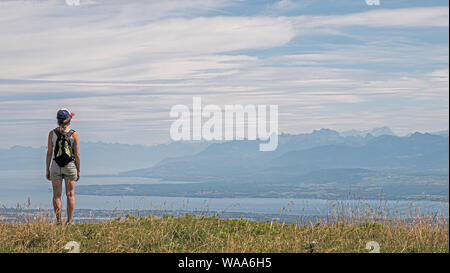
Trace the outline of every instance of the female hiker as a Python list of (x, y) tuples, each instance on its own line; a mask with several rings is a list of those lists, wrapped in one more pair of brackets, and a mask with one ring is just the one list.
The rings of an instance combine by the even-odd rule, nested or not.
[(61, 225), (61, 207), (62, 181), (65, 180), (65, 188), (67, 200), (67, 219), (66, 224), (71, 225), (75, 205), (74, 194), (75, 182), (79, 180), (80, 176), (80, 165), (79, 142), (78, 134), (73, 130), (69, 128), (74, 113), (71, 113), (68, 109), (62, 108), (57, 113), (57, 117), (58, 127), (49, 132), (48, 141), (48, 147), (46, 161), (46, 178), (52, 181), (53, 193), (53, 205), (58, 225)]

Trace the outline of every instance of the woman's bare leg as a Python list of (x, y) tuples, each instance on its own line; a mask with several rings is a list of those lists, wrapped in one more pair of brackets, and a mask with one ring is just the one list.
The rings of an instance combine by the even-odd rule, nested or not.
[(57, 223), (60, 224), (61, 222), (61, 205), (62, 185), (62, 180), (52, 180), (53, 193), (53, 197), (52, 201), (55, 213), (57, 219)]
[(75, 203), (74, 194), (74, 190), (76, 181), (67, 181), (66, 179), (65, 184), (65, 185), (67, 200), (67, 224), (71, 224), (74, 211)]

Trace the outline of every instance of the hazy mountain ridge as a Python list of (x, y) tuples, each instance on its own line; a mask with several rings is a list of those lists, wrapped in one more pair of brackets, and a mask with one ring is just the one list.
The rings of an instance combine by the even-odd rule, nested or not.
[[(279, 165), (277, 161), (283, 162), (287, 167), (293, 165), (286, 159), (297, 151), (307, 151), (308, 156), (304, 160), (304, 165), (325, 164), (331, 155), (336, 160), (350, 160), (359, 161), (364, 151), (372, 152), (379, 158), (384, 155), (389, 159), (393, 150), (402, 148), (402, 156), (414, 156), (413, 153), (423, 153), (422, 158), (416, 158), (417, 164), (436, 165), (434, 161), (426, 161), (444, 151), (448, 151), (448, 138), (444, 131), (432, 135), (416, 133), (409, 136), (411, 141), (399, 141), (403, 138), (390, 135), (386, 135), (375, 137), (370, 133), (376, 131), (393, 132), (387, 127), (380, 127), (372, 130), (363, 136), (359, 135), (353, 135), (343, 136), (343, 133), (328, 129), (315, 130), (311, 133), (297, 134), (280, 134), (278, 148), (273, 152), (262, 152), (258, 151), (259, 141), (251, 141), (245, 140), (213, 143), (201, 142), (177, 142), (152, 146), (104, 143), (100, 142), (82, 142), (80, 146), (83, 170), (91, 172), (101, 169), (114, 169), (118, 171), (134, 170), (121, 174), (142, 176), (155, 175), (163, 178), (166, 174), (161, 173), (165, 168), (167, 175), (188, 177), (195, 180), (204, 176), (218, 176), (240, 174), (256, 169), (265, 168), (270, 161), (270, 167)], [(46, 147), (35, 148), (19, 146), (15, 146), (9, 149), (0, 149), (0, 170), (39, 170), (45, 168), (45, 159)], [(434, 141), (443, 141), (442, 137), (447, 137), (447, 148), (435, 147), (433, 151), (426, 151), (416, 150), (414, 139), (419, 139), (425, 136), (432, 146)], [(327, 155), (323, 160), (313, 160), (316, 156), (321, 157), (321, 152)], [(436, 163), (440, 166), (445, 164), (448, 160)], [(340, 167), (327, 164), (321, 167)], [(362, 167), (356, 163), (350, 167)], [(200, 175), (196, 174), (199, 170), (204, 172)], [(403, 159), (412, 163), (413, 159)], [(160, 174), (154, 172), (159, 168)], [(360, 148), (365, 145), (371, 145), (365, 148)], [(382, 143), (377, 147), (378, 141)], [(301, 154), (297, 153), (302, 160)]]
[(302, 174), (319, 169), (338, 168), (367, 168), (382, 169), (438, 171), (448, 171), (448, 137), (436, 135), (416, 133), (408, 137), (402, 137), (390, 135), (383, 135), (376, 137), (369, 135), (362, 137), (342, 137), (335, 131), (324, 129), (309, 134), (291, 135), (280, 135), (280, 141), (278, 149), (273, 152), (259, 152), (258, 147), (258, 141), (235, 141), (211, 144), (208, 148), (195, 155), (160, 161), (151, 168), (142, 169), (120, 173), (125, 176), (145, 176), (181, 180), (196, 180), (214, 177), (220, 180), (224, 175), (229, 180), (238, 175), (251, 175), (257, 177), (262, 173), (268, 173), (279, 172), (280, 178), (289, 173)]
[[(106, 169), (112, 170), (115, 169), (119, 171), (135, 168), (142, 168), (150, 166), (166, 158), (171, 156), (175, 157), (198, 153), (207, 147), (210, 143), (200, 142), (196, 143), (192, 142), (176, 142), (151, 146), (122, 144), (115, 144), (99, 142), (80, 142), (80, 151), (82, 162), (83, 171), (93, 172)], [(15, 146), (8, 149), (0, 149), (0, 170), (45, 170), (45, 160), (47, 147), (32, 148), (32, 147)]]
[(197, 154), (184, 157), (174, 158), (169, 158), (157, 163), (151, 168), (138, 169), (120, 173), (124, 176), (148, 176), (169, 179), (192, 180), (204, 179), (206, 177), (220, 177), (227, 176), (227, 179), (238, 174), (241, 175), (252, 172), (256, 169), (263, 168), (273, 159), (291, 151), (296, 151), (333, 144), (347, 145), (352, 147), (363, 145), (375, 137), (368, 135), (364, 137), (358, 136), (343, 137), (336, 131), (328, 129), (320, 129), (307, 134), (280, 134), (278, 148), (272, 152), (259, 152), (259, 141), (239, 140), (211, 144), (204, 150)]
[(385, 126), (384, 127), (380, 127), (374, 128), (370, 130), (356, 130), (354, 129), (347, 131), (340, 132), (340, 135), (345, 137), (346, 136), (360, 136), (364, 137), (370, 134), (371, 135), (375, 137), (383, 135), (395, 135), (395, 134), (389, 127)]
[[(352, 192), (359, 191), (364, 198), (379, 199), (380, 192), (384, 192), (387, 199), (407, 199), (448, 200), (448, 174), (449, 138), (443, 133), (416, 133), (406, 136), (385, 135), (375, 136), (371, 134), (343, 136), (334, 130), (320, 129), (308, 134), (280, 134), (278, 149), (272, 152), (259, 152), (259, 141), (246, 140), (210, 143), (190, 143), (177, 142), (161, 145), (150, 146), (98, 143), (81, 143), (82, 171), (101, 174), (102, 169), (114, 170), (113, 175), (122, 170), (120, 176), (154, 177), (164, 180), (197, 182), (189, 184), (144, 184), (86, 185), (80, 184), (77, 188), (78, 194), (111, 195), (148, 195), (196, 197), (272, 197), (295, 198), (338, 198)], [(46, 147), (34, 148), (17, 146), (10, 149), (0, 151), (0, 170), (22, 170), (33, 169), (44, 170)]]
[(409, 136), (382, 135), (377, 137), (371, 135), (343, 137), (335, 131), (324, 129), (309, 134), (291, 135), (281, 134), (279, 148), (273, 152), (258, 152), (258, 141), (235, 141), (211, 144), (208, 148), (195, 155), (164, 160), (149, 168), (120, 173), (124, 176), (133, 176), (152, 177), (168, 180), (194, 181), (199, 183), (184, 185), (116, 185), (108, 188), (93, 186), (81, 189), (87, 193), (105, 195), (157, 195), (202, 197), (256, 197), (323, 198), (338, 198), (357, 190), (364, 198), (377, 199), (382, 192), (387, 199), (407, 199), (448, 200), (448, 177), (449, 137), (425, 133), (415, 133)]
[(390, 169), (399, 168), (407, 170), (412, 169), (441, 169), (448, 168), (448, 137), (443, 137), (435, 135), (416, 133), (408, 137), (401, 137), (384, 135), (369, 140), (365, 145), (357, 147), (353, 147), (342, 145), (332, 145), (322, 146), (301, 151), (295, 151), (289, 152), (271, 161), (272, 165), (285, 167), (306, 166), (323, 168), (350, 167), (365, 167)]

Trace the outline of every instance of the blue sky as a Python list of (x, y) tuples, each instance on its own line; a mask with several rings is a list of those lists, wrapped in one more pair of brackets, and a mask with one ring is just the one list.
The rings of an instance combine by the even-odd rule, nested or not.
[(54, 127), (57, 108), (67, 107), (77, 114), (72, 127), (79, 132), (83, 141), (99, 141), (149, 145), (169, 141), (170, 109), (175, 104), (192, 105), (192, 96), (201, 96), (204, 104), (279, 104), (279, 131), (290, 133), (310, 132), (315, 129), (328, 128), (342, 131), (354, 128), (362, 130), (387, 125), (400, 135), (416, 131), (431, 131), (448, 130), (449, 16), (448, 1), (380, 1), (380, 6), (368, 6), (364, 0), (306, 1), (185, 0), (161, 1), (81, 0), (81, 6), (68, 6), (64, 0), (0, 1), (0, 149), (17, 145), (38, 146), (45, 145), (47, 132)]

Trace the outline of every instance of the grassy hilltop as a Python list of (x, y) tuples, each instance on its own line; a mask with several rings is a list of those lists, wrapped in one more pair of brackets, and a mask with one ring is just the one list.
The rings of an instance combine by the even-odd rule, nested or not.
[(449, 252), (449, 233), (447, 220), (426, 217), (409, 222), (399, 222), (395, 224), (382, 224), (375, 222), (360, 222), (342, 221), (329, 224), (322, 222), (314, 225), (280, 224), (273, 222), (258, 222), (239, 219), (222, 219), (216, 216), (209, 217), (205, 216), (197, 217), (188, 214), (183, 217), (175, 217), (168, 215), (158, 218), (152, 216), (146, 217), (128, 216), (104, 223), (96, 223), (74, 224), (70, 226), (58, 226), (45, 219), (23, 224), (15, 223), (0, 223), (0, 252), (68, 252), (64, 248), (69, 241), (77, 241), (80, 245), (80, 252), (225, 252), (295, 252), (300, 253), (323, 252), (369, 252), (365, 248), (368, 241), (375, 241), (379, 244), (381, 253), (398, 252), (404, 253), (413, 252)]

